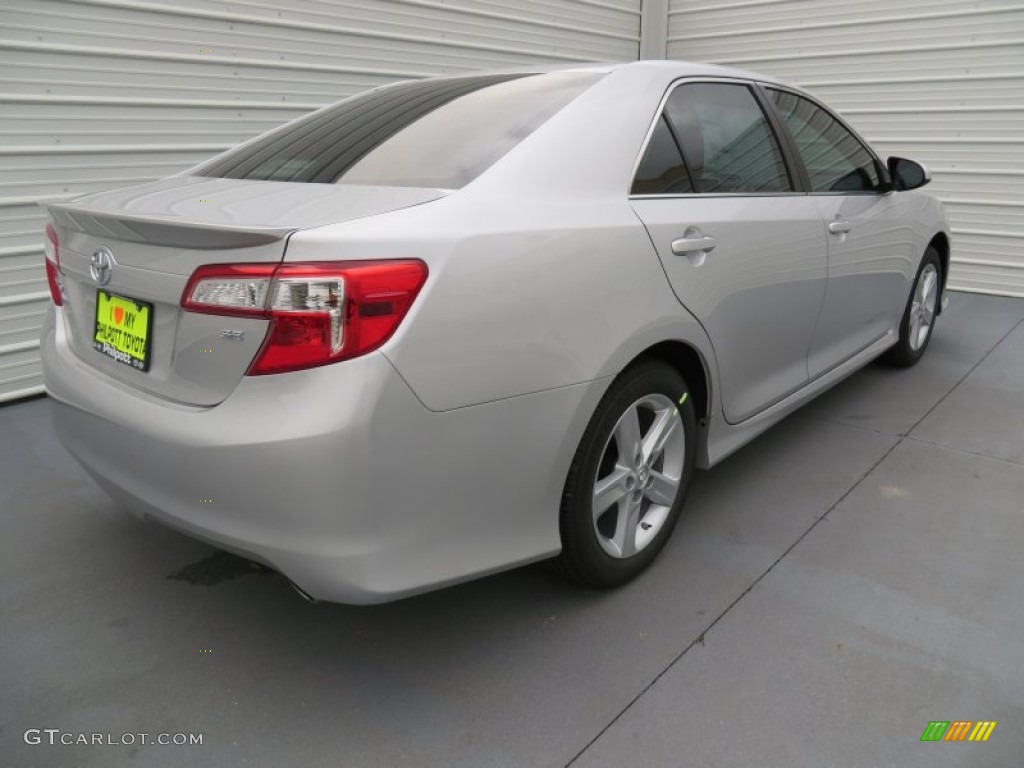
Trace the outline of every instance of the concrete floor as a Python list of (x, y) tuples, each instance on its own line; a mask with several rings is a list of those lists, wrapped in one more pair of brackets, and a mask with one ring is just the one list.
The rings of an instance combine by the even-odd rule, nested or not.
[[(304, 604), (279, 578), (123, 514), (79, 470), (51, 435), (46, 399), (0, 408), (0, 766), (567, 766), (810, 766), (1021, 766), (1024, 746), (1024, 301), (955, 293), (922, 364), (904, 372), (871, 365), (710, 472), (697, 475), (683, 521), (656, 566), (634, 584), (613, 593), (581, 592), (534, 566), (392, 605), (367, 608)], [(28, 746), (22, 740), (28, 728), (56, 728), (69, 733), (202, 732), (203, 746)], [(930, 720), (997, 720), (988, 743), (920, 743)]]

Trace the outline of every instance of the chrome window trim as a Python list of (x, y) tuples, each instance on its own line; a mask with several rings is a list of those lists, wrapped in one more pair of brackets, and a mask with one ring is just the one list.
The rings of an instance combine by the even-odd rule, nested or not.
[(629, 199), (652, 199), (685, 197), (690, 198), (732, 198), (755, 197), (791, 197), (808, 196), (806, 192), (791, 190), (792, 191), (768, 192), (717, 193), (670, 193), (636, 194), (629, 195)]
[[(670, 83), (660, 101), (643, 140), (640, 151), (634, 163), (626, 191), (628, 199), (670, 197), (674, 198), (681, 197), (691, 198), (698, 197), (773, 197), (807, 194), (798, 190), (761, 193), (754, 192), (740, 193), (679, 193), (635, 194), (631, 192), (638, 171), (652, 137), (658, 121), (663, 113), (668, 100), (676, 89), (686, 84), (702, 83), (723, 84), (737, 84), (747, 86), (763, 114), (763, 109), (752, 89), (758, 85), (766, 85), (760, 81), (735, 77), (707, 75), (688, 75), (677, 78)], [(779, 139), (767, 115), (763, 115), (773, 137), (777, 143), (779, 152), (782, 157), (790, 183), (796, 186), (797, 182), (786, 163), (786, 156)]]

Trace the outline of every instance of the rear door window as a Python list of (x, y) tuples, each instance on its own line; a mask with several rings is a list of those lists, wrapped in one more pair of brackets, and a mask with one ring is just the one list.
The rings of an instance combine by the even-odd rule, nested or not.
[(470, 182), (603, 76), (596, 72), (567, 72), (460, 77), (406, 82), (364, 93), (309, 115), (281, 129), (217, 157), (194, 171), (199, 176), (298, 182), (458, 188)]
[(679, 142), (697, 193), (722, 193), (733, 194), (785, 192), (794, 189), (776, 138), (764, 113), (750, 88), (744, 84), (721, 83), (688, 83), (680, 86), (673, 91), (666, 104), (665, 115)]

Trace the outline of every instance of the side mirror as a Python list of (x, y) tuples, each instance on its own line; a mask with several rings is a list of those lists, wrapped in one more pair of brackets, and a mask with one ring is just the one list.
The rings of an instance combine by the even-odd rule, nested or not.
[(892, 188), (897, 191), (904, 190), (912, 190), (922, 187), (931, 181), (931, 175), (925, 166), (912, 160), (898, 157), (888, 157), (887, 168), (892, 181)]

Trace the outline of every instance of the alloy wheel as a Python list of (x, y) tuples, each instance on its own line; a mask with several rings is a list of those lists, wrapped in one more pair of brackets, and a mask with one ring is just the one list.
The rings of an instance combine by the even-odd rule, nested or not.
[(913, 351), (920, 350), (929, 337), (937, 309), (938, 295), (938, 273), (936, 267), (929, 263), (923, 269), (918, 279), (911, 305), (909, 319), (909, 345)]
[(679, 492), (686, 459), (685, 429), (676, 403), (663, 394), (650, 394), (636, 401), (621, 415), (604, 447), (593, 487), (592, 505), (593, 525), (600, 546), (610, 556), (619, 559), (629, 558), (641, 551), (653, 541), (665, 523)]

